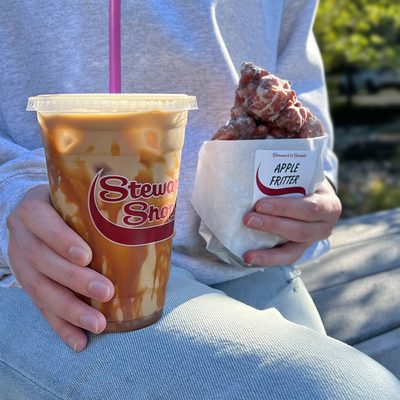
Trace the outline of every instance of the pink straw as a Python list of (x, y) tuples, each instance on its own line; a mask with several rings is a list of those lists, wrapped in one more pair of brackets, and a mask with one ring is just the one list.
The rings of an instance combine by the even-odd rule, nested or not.
[(120, 29), (121, 4), (121, 0), (109, 0), (109, 93), (121, 93), (121, 65), (120, 44), (121, 40)]

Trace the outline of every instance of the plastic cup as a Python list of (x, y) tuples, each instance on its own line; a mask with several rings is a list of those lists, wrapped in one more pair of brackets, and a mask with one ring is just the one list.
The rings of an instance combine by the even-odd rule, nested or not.
[(79, 234), (90, 246), (93, 252), (93, 259), (89, 266), (110, 279), (115, 287), (115, 295), (109, 302), (101, 303), (85, 297), (86, 302), (104, 313), (107, 320), (106, 331), (111, 332), (134, 330), (153, 324), (161, 318), (169, 275), (175, 212), (181, 156), (188, 111), (197, 108), (195, 97), (185, 95), (155, 94), (77, 94), (73, 95), (45, 95), (29, 98), (27, 110), (36, 111), (45, 149), (52, 204), (67, 224)]

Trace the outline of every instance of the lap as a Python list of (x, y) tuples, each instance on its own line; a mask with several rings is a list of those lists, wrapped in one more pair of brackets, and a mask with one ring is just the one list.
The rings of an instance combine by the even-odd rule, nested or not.
[[(91, 335), (88, 348), (83, 353), (75, 353), (61, 342), (42, 318), (23, 291), (16, 289), (0, 289), (0, 375), (8, 378), (0, 381), (0, 394), (21, 390), (21, 395), (8, 398), (101, 399), (279, 399), (318, 398), (343, 399), (349, 398), (376, 399), (397, 398), (400, 388), (396, 378), (372, 360), (348, 346), (308, 328), (289, 322), (274, 308), (262, 311), (231, 298), (219, 291), (195, 281), (190, 273), (175, 268), (170, 280), (164, 316), (157, 324), (142, 330), (118, 334)], [(24, 389), (32, 385), (31, 397), (23, 397)], [(41, 391), (50, 397), (35, 395)]]
[(229, 296), (237, 300), (260, 310), (267, 310), (271, 308), (275, 308), (287, 319), (293, 322), (310, 328), (322, 333), (326, 333), (323, 324), (317, 309), (313, 301), (300, 276), (300, 271), (290, 266), (285, 267), (267, 268), (265, 270), (254, 273), (241, 278), (215, 285), (213, 287), (221, 290)]

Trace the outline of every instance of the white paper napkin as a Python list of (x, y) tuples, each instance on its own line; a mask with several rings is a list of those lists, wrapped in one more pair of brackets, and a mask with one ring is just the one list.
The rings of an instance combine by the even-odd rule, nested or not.
[(192, 205), (201, 219), (200, 233), (207, 243), (207, 249), (226, 262), (239, 266), (244, 266), (242, 255), (250, 249), (270, 248), (285, 241), (278, 236), (247, 228), (242, 221), (244, 215), (252, 210), (257, 200), (269, 194), (278, 195), (307, 195), (313, 193), (324, 180), (323, 162), (327, 143), (327, 136), (308, 139), (280, 139), (227, 141), (219, 140), (204, 142), (200, 150), (192, 201)]

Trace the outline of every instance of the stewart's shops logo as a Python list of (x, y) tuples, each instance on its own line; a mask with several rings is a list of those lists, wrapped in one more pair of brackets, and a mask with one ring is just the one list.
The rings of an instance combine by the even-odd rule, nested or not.
[[(115, 243), (128, 246), (139, 246), (162, 241), (171, 238), (174, 232), (175, 210), (175, 203), (164, 205), (160, 207), (150, 204), (146, 200), (172, 195), (177, 192), (178, 180), (171, 180), (160, 183), (142, 183), (135, 181), (129, 181), (126, 177), (117, 175), (109, 175), (101, 177), (103, 170), (100, 170), (93, 179), (88, 193), (88, 208), (91, 219), (97, 230), (107, 239)], [(97, 204), (96, 197), (105, 203), (120, 203), (125, 202), (121, 205), (122, 215), (122, 225), (110, 221), (103, 215)]]

